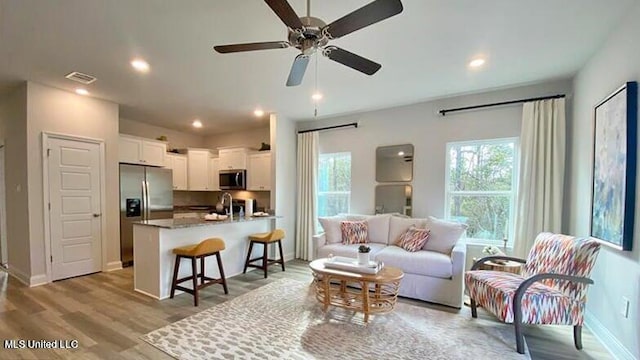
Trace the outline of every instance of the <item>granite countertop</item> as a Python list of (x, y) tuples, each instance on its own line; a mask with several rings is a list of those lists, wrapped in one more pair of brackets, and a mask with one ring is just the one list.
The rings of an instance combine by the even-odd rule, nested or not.
[(271, 215), (272, 216), (252, 217), (242, 217), (244, 218), (234, 217), (233, 220), (229, 219), (218, 221), (209, 220), (209, 221), (203, 219), (197, 218), (171, 219), (144, 220), (142, 221), (134, 222), (134, 225), (142, 225), (162, 228), (171, 229), (188, 228), (192, 227), (217, 225), (239, 223), (282, 218), (281, 216), (277, 216)]

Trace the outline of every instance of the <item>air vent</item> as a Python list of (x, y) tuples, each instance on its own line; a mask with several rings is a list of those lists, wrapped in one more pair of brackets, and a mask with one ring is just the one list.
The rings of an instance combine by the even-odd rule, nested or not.
[(66, 78), (86, 85), (86, 84), (90, 84), (97, 80), (95, 77), (83, 73), (77, 72), (71, 72), (65, 76)]

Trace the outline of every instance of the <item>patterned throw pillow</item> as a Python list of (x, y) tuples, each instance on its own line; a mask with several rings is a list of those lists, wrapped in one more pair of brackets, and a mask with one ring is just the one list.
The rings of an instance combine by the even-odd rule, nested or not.
[(430, 229), (420, 229), (412, 226), (404, 232), (398, 239), (395, 245), (396, 245), (410, 252), (415, 252), (422, 249), (422, 248), (429, 238), (430, 234)]
[(342, 221), (341, 224), (342, 240), (342, 244), (348, 245), (349, 244), (360, 244), (368, 242), (368, 225), (366, 221)]

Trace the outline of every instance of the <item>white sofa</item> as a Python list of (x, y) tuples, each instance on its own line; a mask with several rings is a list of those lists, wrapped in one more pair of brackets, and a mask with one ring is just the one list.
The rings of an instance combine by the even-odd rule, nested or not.
[[(462, 304), (463, 288), (463, 279), (466, 251), (466, 245), (460, 239), (466, 228), (465, 225), (443, 221), (432, 217), (425, 219), (408, 218), (389, 215), (340, 215), (333, 217), (319, 218), (325, 233), (313, 236), (314, 258), (324, 258), (330, 255), (356, 258), (359, 244), (342, 245), (341, 221), (366, 221), (368, 226), (368, 245), (371, 249), (370, 255), (372, 259), (381, 260), (384, 264), (400, 268), (405, 274), (398, 293), (402, 296), (459, 308)], [(431, 230), (429, 239), (421, 251), (409, 252), (395, 245), (396, 239), (412, 225), (418, 228), (426, 228)]]

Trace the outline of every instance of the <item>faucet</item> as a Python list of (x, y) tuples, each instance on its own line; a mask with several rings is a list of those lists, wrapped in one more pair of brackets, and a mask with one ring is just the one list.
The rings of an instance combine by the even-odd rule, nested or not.
[(222, 205), (224, 205), (224, 201), (226, 196), (230, 197), (229, 198), (229, 211), (227, 215), (229, 215), (229, 219), (232, 220), (233, 220), (233, 208), (232, 197), (230, 193), (228, 192), (224, 192), (221, 196), (221, 201)]

